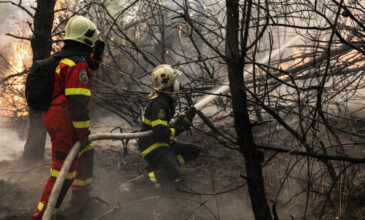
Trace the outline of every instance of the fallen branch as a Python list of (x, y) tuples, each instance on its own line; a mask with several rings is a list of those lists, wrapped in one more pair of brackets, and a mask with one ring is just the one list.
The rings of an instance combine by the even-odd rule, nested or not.
[(283, 153), (288, 153), (291, 155), (296, 155), (314, 158), (320, 160), (331, 160), (338, 161), (349, 162), (355, 164), (365, 164), (365, 159), (358, 158), (354, 158), (342, 156), (333, 156), (324, 154), (320, 154), (308, 152), (298, 151), (287, 149), (277, 148), (273, 147), (263, 146), (257, 145), (258, 148), (273, 151)]
[(101, 215), (93, 219), (95, 220), (99, 220), (105, 217), (120, 211), (123, 207), (126, 207), (134, 204), (140, 202), (155, 199), (161, 198), (158, 196), (152, 196), (142, 199), (138, 200), (123, 204), (121, 205), (118, 201), (118, 206), (112, 209), (107, 211)]
[(120, 211), (122, 207), (121, 206), (119, 202), (118, 200), (118, 206), (105, 212), (101, 215), (93, 219), (95, 220), (99, 220), (105, 217), (118, 212)]

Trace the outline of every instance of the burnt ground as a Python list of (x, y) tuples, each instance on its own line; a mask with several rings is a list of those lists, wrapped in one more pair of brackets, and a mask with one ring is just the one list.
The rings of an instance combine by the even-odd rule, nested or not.
[[(91, 193), (92, 197), (86, 204), (80, 206), (81, 211), (76, 215), (70, 213), (69, 193), (66, 197), (59, 211), (60, 219), (141, 219), (145, 220), (166, 219), (240, 219), (249, 220), (253, 219), (245, 180), (241, 177), (244, 173), (244, 160), (238, 151), (229, 149), (210, 136), (194, 130), (193, 134), (184, 134), (178, 139), (201, 145), (206, 151), (194, 162), (181, 168), (186, 177), (184, 185), (172, 186), (157, 190), (152, 187), (150, 183), (143, 178), (146, 164), (137, 151), (135, 143), (131, 141), (128, 146), (128, 151), (125, 151), (121, 141), (104, 141), (95, 143), (95, 157), (93, 189)], [(29, 219), (36, 208), (49, 173), (50, 155), (50, 149), (46, 148), (46, 161), (35, 163), (26, 163), (19, 160), (0, 161), (0, 219)], [(286, 174), (288, 164), (300, 163), (300, 158), (282, 154), (277, 155), (271, 159), (274, 154), (270, 152), (265, 152), (265, 158), (270, 160), (265, 163), (264, 173), (266, 186), (266, 193), (271, 207), (276, 200), (279, 219), (302, 219), (305, 198), (303, 194), (303, 188), (306, 184), (303, 180), (306, 175), (301, 165), (296, 165), (293, 169), (298, 175), (289, 180), (281, 187), (280, 182)], [(364, 166), (359, 166), (359, 178), (354, 181), (354, 191), (345, 197), (348, 201), (345, 206), (348, 213), (343, 219), (363, 219), (365, 215), (364, 205), (365, 201)], [(287, 147), (290, 135), (280, 130), (275, 134), (269, 132), (271, 126), (277, 126), (271, 123), (254, 128), (258, 143), (263, 144), (269, 142), (277, 146)], [(308, 213), (314, 212), (309, 219), (316, 219), (317, 208), (324, 202), (322, 197), (310, 197), (314, 201), (308, 209)], [(335, 219), (332, 209), (328, 209), (327, 219)], [(317, 170), (324, 170), (323, 166), (313, 163)], [(324, 183), (328, 182), (328, 177), (324, 176)]]
[[(109, 211), (111, 213), (100, 219), (216, 219), (251, 219), (251, 213), (245, 188), (244, 180), (239, 176), (243, 174), (243, 162), (239, 152), (227, 149), (207, 138), (200, 135), (197, 137), (181, 135), (193, 143), (198, 143), (208, 149), (198, 160), (181, 168), (186, 177), (185, 185), (172, 186), (157, 190), (147, 181), (143, 178), (146, 164), (138, 152), (134, 143), (128, 144), (128, 152), (124, 151), (121, 141), (104, 141), (100, 143), (96, 142), (95, 147), (94, 180), (91, 200), (82, 207), (82, 214), (75, 219), (93, 219), (104, 214)], [(45, 162), (27, 164), (19, 160), (7, 161), (0, 161), (0, 195), (0, 219), (29, 219), (37, 206), (45, 183), (49, 175), (50, 149), (46, 148), (46, 158)], [(59, 212), (63, 219), (71, 219), (69, 212), (69, 193), (65, 199)], [(137, 177), (136, 181), (130, 182)], [(232, 192), (228, 191), (238, 188)]]

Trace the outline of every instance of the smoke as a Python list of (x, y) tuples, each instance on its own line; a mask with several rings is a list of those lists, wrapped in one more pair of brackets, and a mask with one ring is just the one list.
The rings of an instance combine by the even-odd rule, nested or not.
[[(28, 37), (23, 33), (28, 33), (25, 30), (29, 29), (27, 22), (31, 20), (30, 16), (24, 11), (10, 4), (0, 4), (0, 46), (2, 53), (9, 53), (9, 50), (13, 47), (9, 47), (9, 45), (12, 45), (15, 41), (15, 39), (11, 37), (6, 35), (8, 33), (21, 36)], [(30, 0), (28, 1), (24, 1), (23, 4), (24, 7), (29, 9), (31, 5), (35, 5)]]
[(24, 145), (26, 140), (22, 140), (18, 134), (16, 132), (9, 129), (0, 127), (0, 161), (3, 160), (9, 160), (17, 158), (22, 154)]
[(6, 45), (12, 44), (11, 43), (12, 39), (9, 37), (5, 36), (5, 34), (10, 32), (12, 28), (14, 19), (12, 17), (14, 16), (10, 16), (11, 8), (6, 4), (0, 4), (0, 36), (1, 40), (0, 42), (0, 46), (2, 53), (7, 53), (8, 51), (8, 49), (6, 49)]

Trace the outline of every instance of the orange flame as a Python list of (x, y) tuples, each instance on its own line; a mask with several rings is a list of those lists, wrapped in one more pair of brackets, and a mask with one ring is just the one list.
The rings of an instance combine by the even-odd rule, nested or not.
[(66, 0), (58, 0), (56, 3), (54, 10), (57, 11), (67, 7), (67, 3)]
[[(29, 42), (14, 40), (13, 43), (14, 46), (11, 54), (8, 58), (9, 62), (9, 70), (3, 75), (6, 77), (10, 77), (2, 86), (3, 92), (0, 96), (0, 115), (8, 117), (18, 117), (25, 116), (28, 114), (26, 101), (24, 96), (26, 75), (23, 75), (11, 77), (14, 74), (21, 73), (31, 64), (32, 60), (32, 51)], [(67, 7), (67, 0), (58, 0), (55, 6), (55, 11), (59, 11)], [(32, 35), (31, 31), (24, 26), (19, 28), (28, 30), (23, 36), (28, 36)], [(55, 15), (56, 19), (61, 15), (57, 12)], [(25, 23), (26, 19), (22, 19), (20, 15), (21, 21)]]
[(11, 58), (9, 62), (11, 66), (11, 68), (10, 68), (12, 73), (19, 73), (23, 71), (25, 69), (26, 65), (29, 65), (32, 59), (32, 52), (29, 44), (25, 43), (22, 42), (21, 44), (20, 42), (16, 44), (13, 54), (14, 54), (13, 58)]
[[(17, 117), (26, 116), (27, 114), (26, 102), (24, 96), (23, 96), (25, 88), (25, 75), (21, 75), (10, 78), (4, 85), (4, 92), (0, 98), (0, 114), (4, 116), (11, 117)], [(18, 41), (13, 49), (13, 55), (7, 59), (9, 59), (9, 71), (5, 75), (5, 77), (9, 77), (13, 75), (18, 73), (22, 73), (31, 62), (32, 58), (32, 52), (29, 43), (20, 41)]]
[(304, 58), (304, 59), (302, 58), (303, 52), (302, 50), (295, 48), (293, 48), (293, 55), (294, 61), (296, 65), (303, 63), (305, 63), (309, 61), (309, 58)]
[(347, 68), (351, 68), (363, 66), (365, 64), (364, 55), (355, 50), (353, 50), (341, 56), (337, 61), (337, 65), (346, 65)]
[[(288, 64), (284, 63), (282, 63), (278, 65), (278, 69), (286, 71), (284, 70), (287, 70), (289, 68)], [(277, 77), (280, 78), (278, 79), (284, 80), (289, 77), (287, 76), (289, 75), (281, 75)]]

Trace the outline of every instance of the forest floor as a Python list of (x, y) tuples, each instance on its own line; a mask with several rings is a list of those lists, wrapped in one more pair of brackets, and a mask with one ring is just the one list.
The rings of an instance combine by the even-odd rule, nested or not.
[[(210, 150), (195, 161), (181, 168), (187, 179), (184, 186), (179, 186), (179, 190), (173, 187), (156, 190), (149, 182), (142, 179), (135, 184), (129, 182), (137, 177), (145, 176), (146, 163), (138, 152), (135, 143), (130, 143), (128, 147), (128, 153), (124, 153), (121, 141), (103, 141), (110, 144), (102, 146), (96, 142), (95, 147), (93, 190), (91, 194), (95, 199), (84, 205), (82, 215), (76, 219), (93, 219), (108, 211), (113, 212), (101, 219), (227, 219), (252, 219), (251, 213), (245, 188), (245, 181), (239, 176), (243, 174), (243, 161), (239, 152), (226, 149), (206, 138), (194, 138), (185, 136), (184, 139), (189, 139), (193, 143), (198, 143), (203, 146), (209, 146)], [(37, 206), (45, 183), (49, 175), (50, 153), (50, 148), (46, 148), (46, 158), (44, 162), (28, 164), (18, 160), (6, 160), (0, 162), (0, 201), (0, 219), (29, 219)], [(70, 193), (68, 193), (59, 211), (60, 215), (67, 219), (71, 218), (67, 215), (69, 203)], [(90, 204), (93, 208), (88, 207)]]
[[(135, 142), (131, 141), (128, 145), (128, 151), (125, 151), (121, 141), (101, 141), (95, 143), (94, 176), (93, 189), (91, 193), (92, 199), (80, 206), (81, 211), (76, 219), (141, 219), (145, 220), (166, 219), (200, 219), (249, 220), (254, 219), (250, 205), (246, 182), (242, 177), (245, 173), (243, 158), (239, 151), (226, 148), (220, 142), (202, 133), (196, 131), (191, 134), (182, 134), (179, 140), (198, 144), (207, 150), (198, 159), (181, 168), (182, 172), (187, 178), (183, 185), (168, 187), (156, 190), (146, 179), (140, 178), (137, 182), (131, 181), (137, 177), (144, 177), (146, 164), (138, 152)], [(12, 220), (29, 219), (37, 207), (44, 185), (49, 175), (50, 155), (50, 148), (47, 147), (45, 161), (30, 164), (19, 160), (0, 160), (0, 219)], [(292, 159), (288, 154), (278, 155), (272, 160), (273, 152), (265, 152), (265, 159), (271, 158), (270, 162), (265, 164), (264, 172), (266, 188), (266, 192), (270, 207), (276, 200), (279, 219), (301, 219), (305, 205), (305, 195), (297, 195), (305, 184), (300, 180), (292, 180), (281, 186), (280, 181), (285, 173)], [(347, 197), (348, 201), (346, 210), (351, 210), (351, 214), (342, 219), (363, 219), (365, 215), (365, 181), (358, 183), (357, 191)], [(64, 219), (71, 219), (69, 211), (69, 203), (70, 193), (68, 193), (58, 213)], [(324, 201), (313, 197), (313, 202), (306, 212), (316, 213), (316, 206)], [(272, 125), (263, 125), (258, 129), (265, 131)], [(285, 142), (285, 135), (283, 135), (278, 144)], [(315, 214), (311, 214), (308, 219), (316, 219)], [(262, 134), (266, 136), (265, 132), (257, 132)], [(305, 172), (298, 176), (305, 176)], [(325, 219), (336, 219), (329, 217)]]

